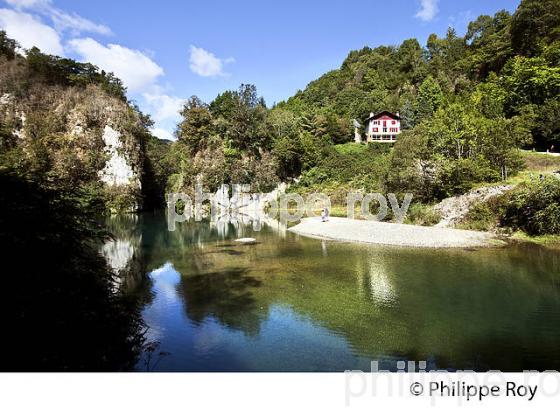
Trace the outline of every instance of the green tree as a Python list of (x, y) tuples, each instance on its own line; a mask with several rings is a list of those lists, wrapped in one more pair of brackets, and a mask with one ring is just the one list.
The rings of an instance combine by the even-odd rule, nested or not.
[(14, 59), (16, 54), (16, 49), (18, 45), (16, 41), (7, 37), (6, 32), (0, 29), (0, 56), (5, 56), (9, 60)]
[(434, 113), (443, 103), (443, 93), (440, 86), (430, 74), (423, 82), (419, 88), (418, 93), (416, 112), (416, 117), (418, 122), (429, 119)]
[(263, 99), (258, 97), (256, 86), (249, 84), (242, 84), (237, 92), (235, 104), (229, 122), (230, 126), (228, 135), (234, 147), (240, 149), (258, 153), (260, 148), (269, 148), (271, 143), (266, 125), (266, 120), (267, 110), (265, 105)]
[(488, 118), (499, 118), (503, 116), (507, 96), (507, 92), (500, 84), (499, 79), (495, 73), (491, 73), (487, 81), (479, 84), (471, 96), (471, 100), (478, 111)]
[(496, 13), (493, 17), (485, 15), (479, 17), (473, 22), (469, 23), (468, 29), (465, 39), (469, 46), (465, 65), (476, 80), (484, 79), (491, 71), (499, 72), (506, 62), (512, 56), (513, 52), (511, 45), (510, 30), (511, 15), (507, 11), (503, 10)]
[(537, 117), (535, 123), (536, 125), (534, 130), (535, 134), (535, 138), (540, 145), (544, 145), (544, 148), (550, 148), (551, 144), (559, 148), (560, 148), (560, 97), (555, 97), (557, 98), (548, 99), (543, 105), (539, 107)]
[(233, 91), (228, 90), (223, 93), (218, 95), (209, 105), (209, 109), (214, 117), (218, 117), (220, 116), (226, 119), (231, 118), (234, 112), (237, 102), (237, 94)]
[(511, 39), (514, 50), (519, 53), (526, 56), (534, 56), (541, 50), (544, 45), (556, 40), (560, 40), (560, 0), (523, 0), (514, 14), (511, 24)]
[(187, 145), (193, 153), (202, 149), (208, 145), (209, 139), (213, 132), (212, 120), (212, 116), (207, 105), (201, 101), (198, 97), (192, 96), (184, 105), (180, 112), (182, 119), (178, 126), (176, 133), (178, 140)]
[(543, 57), (538, 57), (528, 58), (526, 57), (516, 56), (504, 67), (502, 83), (507, 92), (507, 103), (508, 114), (513, 114), (519, 111), (522, 106), (529, 104), (543, 104), (547, 99), (555, 97), (560, 94), (560, 67), (550, 66)]

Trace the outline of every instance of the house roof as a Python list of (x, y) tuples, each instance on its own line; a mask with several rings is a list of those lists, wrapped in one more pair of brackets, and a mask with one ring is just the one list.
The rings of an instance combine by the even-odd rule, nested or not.
[(399, 120), (399, 122), (401, 118), (399, 116), (388, 111), (383, 111), (376, 114), (371, 117), (368, 117), (365, 121), (366, 123), (372, 120), (375, 120), (380, 118), (384, 116), (387, 116), (395, 120)]

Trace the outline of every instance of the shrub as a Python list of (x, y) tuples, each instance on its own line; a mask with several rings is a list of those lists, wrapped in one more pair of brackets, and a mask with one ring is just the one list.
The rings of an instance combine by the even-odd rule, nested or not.
[(434, 211), (433, 207), (434, 206), (420, 203), (412, 203), (409, 208), (406, 216), (405, 223), (417, 225), (428, 226), (432, 226), (436, 224), (440, 221), (441, 217), (436, 211)]
[(494, 206), (494, 203), (488, 202), (478, 202), (472, 206), (467, 214), (457, 226), (457, 228), (480, 231), (489, 231), (496, 227), (499, 217)]
[(500, 219), (500, 223), (504, 226), (520, 229), (531, 235), (560, 234), (560, 180), (553, 177), (549, 177), (542, 181), (531, 184), (524, 184), (510, 194), (504, 211)]

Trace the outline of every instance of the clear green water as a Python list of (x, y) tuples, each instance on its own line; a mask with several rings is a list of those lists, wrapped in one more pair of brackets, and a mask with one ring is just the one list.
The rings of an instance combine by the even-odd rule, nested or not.
[[(430, 368), (518, 371), (526, 369), (560, 369), (560, 252), (527, 245), (493, 249), (465, 250), (419, 250), (325, 242), (265, 227), (259, 232), (229, 224), (217, 226), (205, 222), (180, 224), (175, 232), (168, 232), (163, 213), (132, 219), (114, 219), (109, 222), (117, 242), (113, 255), (128, 271), (123, 286), (141, 301), (143, 317), (149, 327), (148, 338), (161, 343), (147, 366), (145, 356), (137, 365), (137, 370), (176, 371), (339, 371), (351, 369), (369, 370), (371, 360), (379, 360), (381, 369), (395, 370), (397, 360), (427, 360)], [(237, 245), (232, 239), (247, 236), (258, 238), (256, 245)]]

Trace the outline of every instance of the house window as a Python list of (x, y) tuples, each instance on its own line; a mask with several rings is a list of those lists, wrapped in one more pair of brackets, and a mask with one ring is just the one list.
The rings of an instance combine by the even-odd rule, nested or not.
[(387, 128), (383, 128), (383, 132), (386, 133), (387, 132)]
[(396, 123), (396, 122), (394, 119), (392, 122), (392, 125), (395, 125)]
[(373, 132), (378, 132), (378, 128), (373, 128)]
[(386, 127), (387, 125), (387, 121), (383, 121), (383, 126)]

